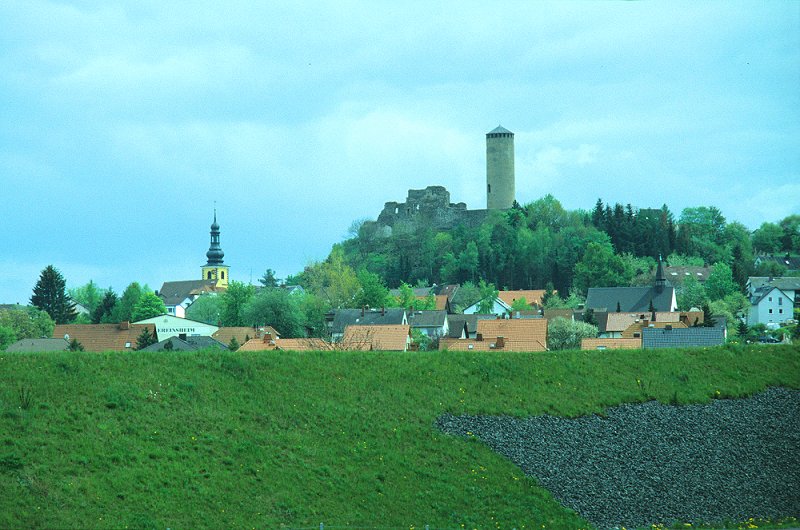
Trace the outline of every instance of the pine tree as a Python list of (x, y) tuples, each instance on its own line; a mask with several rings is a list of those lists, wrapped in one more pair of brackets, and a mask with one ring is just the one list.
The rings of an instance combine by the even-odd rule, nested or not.
[(59, 271), (49, 264), (41, 273), (39, 280), (33, 290), (33, 294), (30, 300), (32, 305), (48, 313), (56, 324), (66, 324), (72, 322), (77, 315), (74, 304), (66, 291), (66, 281)]
[(82, 345), (77, 339), (73, 338), (70, 343), (69, 346), (69, 351), (77, 352), (78, 351), (84, 351), (84, 347)]
[(137, 345), (136, 349), (141, 350), (151, 345), (156, 343), (156, 337), (150, 332), (149, 327), (145, 327), (142, 331), (137, 338)]
[(229, 350), (234, 352), (238, 350), (240, 346), (235, 336), (233, 336), (230, 341), (228, 347)]

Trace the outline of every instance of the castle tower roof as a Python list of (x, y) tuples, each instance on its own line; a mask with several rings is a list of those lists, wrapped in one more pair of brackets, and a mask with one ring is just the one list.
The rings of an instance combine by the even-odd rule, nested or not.
[(489, 134), (513, 134), (512, 132), (506, 129), (500, 125), (497, 125), (499, 126), (488, 133)]

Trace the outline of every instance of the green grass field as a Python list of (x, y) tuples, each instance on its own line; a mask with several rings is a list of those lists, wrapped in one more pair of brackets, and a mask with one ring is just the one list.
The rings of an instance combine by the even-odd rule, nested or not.
[(599, 412), (619, 403), (652, 400), (684, 403), (743, 396), (776, 385), (800, 388), (800, 350), (789, 345), (699, 350), (518, 353), (401, 353), (339, 352), (309, 353), (90, 353), (0, 354), (0, 528), (181, 528), (214, 527), (218, 528), (337, 527), (448, 528), (577, 528), (589, 525), (562, 506), (514, 465), (479, 442), (442, 435), (432, 424), (442, 412), (519, 415), (546, 414), (573, 416)]

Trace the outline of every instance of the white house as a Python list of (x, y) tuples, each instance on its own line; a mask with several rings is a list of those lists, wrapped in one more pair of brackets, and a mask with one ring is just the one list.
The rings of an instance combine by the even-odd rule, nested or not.
[(181, 339), (194, 336), (201, 336), (210, 337), (219, 330), (219, 327), (200, 322), (165, 314), (135, 322), (135, 324), (155, 324), (158, 339), (162, 341), (171, 337), (177, 337)]
[(751, 306), (748, 315), (748, 325), (761, 324), (780, 324), (788, 320), (793, 318), (793, 296), (776, 287), (770, 286), (766, 286), (756, 290), (751, 297)]

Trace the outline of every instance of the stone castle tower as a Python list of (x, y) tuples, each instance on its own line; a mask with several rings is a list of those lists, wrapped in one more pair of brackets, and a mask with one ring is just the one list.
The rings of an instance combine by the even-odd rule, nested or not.
[(507, 209), (511, 208), (515, 199), (514, 138), (514, 134), (501, 126), (486, 134), (486, 157), (487, 169), (486, 173), (487, 185), (487, 209), (491, 210), (498, 209)]
[(216, 288), (227, 289), (229, 278), (229, 267), (223, 264), (224, 253), (220, 245), (220, 227), (216, 219), (216, 211), (215, 211), (210, 233), (211, 238), (209, 251), (206, 253), (207, 259), (207, 263), (202, 268), (202, 280), (216, 280)]

